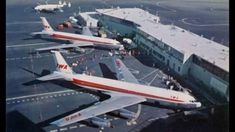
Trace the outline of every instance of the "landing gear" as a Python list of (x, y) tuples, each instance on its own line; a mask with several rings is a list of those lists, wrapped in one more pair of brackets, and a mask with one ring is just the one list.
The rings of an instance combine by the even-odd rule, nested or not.
[(136, 120), (137, 120), (141, 112), (141, 104), (138, 104), (138, 109), (136, 113), (135, 117), (130, 120), (126, 122), (128, 126), (135, 125), (137, 124)]

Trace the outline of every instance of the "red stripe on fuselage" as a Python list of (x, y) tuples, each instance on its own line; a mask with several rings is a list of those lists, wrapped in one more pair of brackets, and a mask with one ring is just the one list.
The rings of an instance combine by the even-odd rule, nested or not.
[(86, 81), (73, 78), (73, 82), (76, 84), (85, 86), (97, 88), (98, 89), (107, 90), (119, 92), (131, 94), (136, 95), (147, 97), (159, 99), (171, 101), (178, 102), (185, 102), (181, 100), (174, 99), (163, 97), (158, 96), (154, 95), (147, 94), (134, 91), (132, 91), (128, 90), (115, 87), (101, 84), (95, 83), (94, 82), (90, 82)]
[(75, 40), (79, 41), (83, 41), (96, 43), (109, 44), (113, 44), (111, 43), (100, 41), (98, 41), (87, 39), (77, 37), (73, 37), (64, 35), (57, 34), (53, 33), (55, 34), (50, 35), (54, 38), (66, 40), (73, 40), (77, 41)]

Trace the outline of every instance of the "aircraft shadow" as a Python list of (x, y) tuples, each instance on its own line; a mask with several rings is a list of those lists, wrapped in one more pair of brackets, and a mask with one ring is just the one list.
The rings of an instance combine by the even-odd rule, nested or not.
[(8, 113), (7, 113), (6, 117), (7, 121), (6, 119), (6, 125), (7, 131), (11, 131), (14, 132), (12, 131), (23, 132), (45, 132), (44, 130), (36, 125), (26, 117), (22, 114), (19, 112), (15, 110), (13, 111), (12, 111)]
[(151, 67), (153, 67), (153, 63), (155, 63), (155, 67), (157, 68), (160, 67), (156, 64), (158, 63), (156, 63), (151, 59), (152, 58), (146, 55), (136, 55), (138, 56), (134, 56), (138, 61), (144, 65)]
[(104, 78), (115, 79), (113, 80), (118, 80), (117, 76), (116, 78), (116, 73), (111, 71), (110, 68), (109, 69), (107, 65), (103, 63), (99, 63), (100, 68), (102, 72)]

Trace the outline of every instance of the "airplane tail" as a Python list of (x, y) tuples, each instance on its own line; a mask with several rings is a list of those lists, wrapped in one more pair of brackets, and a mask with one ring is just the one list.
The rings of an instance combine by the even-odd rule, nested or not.
[(66, 62), (60, 53), (61, 52), (56, 51), (52, 51), (50, 52), (54, 53), (55, 63), (56, 61), (57, 67), (57, 71), (55, 71), (51, 74), (50, 74), (37, 78), (37, 80), (44, 81), (54, 80), (59, 79), (63, 79), (71, 81), (71, 78), (70, 77), (66, 77), (66, 75), (62, 73), (72, 74), (73, 72), (72, 70)]
[(40, 17), (42, 21), (44, 28), (45, 31), (54, 31), (48, 22), (45, 17)]
[(66, 62), (63, 57), (59, 51), (52, 51), (50, 52), (54, 53), (54, 58), (57, 65), (57, 71), (61, 71), (60, 72), (72, 74), (74, 72), (72, 70)]
[(65, 6), (68, 4), (64, 1), (63, 4)]

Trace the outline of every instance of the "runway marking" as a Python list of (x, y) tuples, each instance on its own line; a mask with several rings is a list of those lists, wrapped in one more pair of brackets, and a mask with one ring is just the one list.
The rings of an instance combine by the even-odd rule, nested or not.
[[(41, 43), (36, 43), (24, 44), (16, 45), (12, 45), (6, 46), (6, 48), (10, 48), (21, 47), (34, 46), (40, 45), (53, 44), (53, 43), (56, 44), (55, 42), (43, 42)], [(6, 43), (6, 45), (7, 45), (7, 44)]]
[(163, 5), (160, 5), (160, 3), (166, 2), (168, 1), (160, 1), (155, 4), (160, 7), (168, 10), (172, 12), (177, 12), (177, 11), (171, 8), (167, 7)]
[(212, 24), (196, 24), (190, 23), (186, 21), (187, 19), (188, 18), (184, 18), (179, 21), (183, 22), (185, 24), (193, 26), (203, 27), (208, 26), (227, 26), (230, 24), (226, 23)]
[(6, 31), (6, 34), (28, 34), (28, 32), (26, 31)]
[(10, 58), (6, 58), (6, 61), (19, 60), (32, 59), (36, 59), (44, 57), (48, 57), (52, 55), (47, 54), (49, 55), (45, 55), (41, 56), (43, 55), (39, 56), (36, 56), (32, 57), (34, 56), (22, 57)]
[(38, 24), (42, 22), (40, 21), (23, 21), (21, 22), (12, 22), (6, 23), (6, 26), (12, 25), (25, 24)]
[(157, 69), (153, 71), (143, 77), (137, 80), (142, 80), (155, 72), (159, 70)]
[(149, 82), (149, 85), (153, 84), (151, 83), (157, 78), (155, 77), (159, 77), (159, 76), (157, 72), (153, 79)]
[[(6, 99), (6, 101), (8, 105), (11, 104), (17, 103), (21, 103), (29, 101), (36, 101), (34, 100), (39, 101), (45, 99), (56, 97), (67, 96), (67, 95), (72, 96), (70, 95), (75, 95), (73, 90), (63, 90), (65, 91), (60, 91), (47, 93), (37, 94), (30, 95), (17, 97), (9, 98)], [(91, 94), (87, 93), (85, 93), (90, 95), (90, 97), (91, 97), (97, 101), (99, 100), (99, 98)], [(50, 95), (50, 96), (47, 94), (56, 94), (54, 95)], [(66, 95), (66, 92), (70, 92), (72, 93), (67, 93)], [(59, 94), (58, 96), (56, 95)], [(44, 96), (47, 95), (49, 96)], [(62, 94), (63, 93), (65, 94)], [(38, 97), (35, 97), (36, 96)], [(40, 97), (41, 96), (43, 97)], [(25, 99), (26, 98), (28, 99)], [(10, 102), (11, 101), (13, 102)]]
[(59, 91), (46, 93), (38, 94), (29, 95), (16, 97), (11, 98), (7, 98), (6, 101), (17, 100), (18, 99), (29, 98), (33, 97), (46, 95), (55, 94), (63, 93), (68, 92), (75, 91), (73, 90), (62, 90), (64, 91)]

